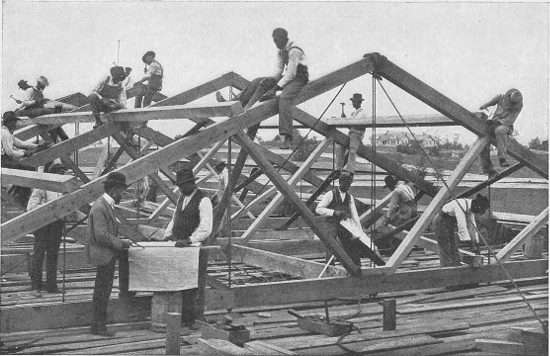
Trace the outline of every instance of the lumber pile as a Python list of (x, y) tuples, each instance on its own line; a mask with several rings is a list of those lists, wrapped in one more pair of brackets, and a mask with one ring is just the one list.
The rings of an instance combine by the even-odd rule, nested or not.
[(536, 328), (511, 328), (507, 340), (480, 339), (476, 339), (476, 348), (484, 352), (501, 355), (548, 355), (548, 331), (544, 331)]

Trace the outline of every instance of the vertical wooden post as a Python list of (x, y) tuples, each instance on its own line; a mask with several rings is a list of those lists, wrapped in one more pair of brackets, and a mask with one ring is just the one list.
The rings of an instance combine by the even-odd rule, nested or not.
[(166, 343), (166, 355), (180, 355), (180, 345), (181, 323), (181, 313), (173, 312), (169, 312), (167, 315)]
[(383, 330), (386, 331), (391, 330), (395, 330), (396, 328), (396, 300), (394, 299), (390, 299), (388, 300), (384, 300), (383, 303)]

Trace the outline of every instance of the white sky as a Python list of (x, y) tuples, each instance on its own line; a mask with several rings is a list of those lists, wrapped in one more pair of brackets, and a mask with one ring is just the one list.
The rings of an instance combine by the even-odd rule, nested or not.
[[(376, 51), (465, 107), (473, 111), (495, 95), (515, 86), (524, 94), (524, 108), (516, 126), (519, 141), (526, 144), (532, 137), (548, 137), (548, 60), (549, 48), (548, 3), (471, 3), (265, 2), (49, 2), (5, 0), (3, 4), (3, 23), (2, 112), (17, 107), (8, 95), (20, 96), (17, 86), (18, 79), (26, 79), (33, 85), (38, 74), (46, 76), (50, 82), (45, 95), (52, 99), (79, 91), (87, 95), (116, 59), (117, 40), (121, 39), (121, 65), (134, 67), (134, 77), (142, 73), (141, 55), (148, 50), (154, 50), (165, 69), (164, 94), (171, 96), (232, 70), (249, 79), (271, 73), (277, 51), (270, 36), (275, 27), (286, 27), (292, 40), (306, 52), (310, 65), (310, 78), (315, 78), (360, 59), (364, 53)], [(364, 107), (370, 111), (371, 78), (364, 76), (348, 84), (325, 116), (340, 115), (340, 102), (346, 102), (354, 92), (361, 92), (366, 99)], [(384, 80), (385, 85), (403, 114), (428, 114), (434, 111)], [(335, 90), (301, 106), (314, 115), (319, 115), (335, 94)], [(184, 132), (181, 123), (155, 122), (152, 126), (172, 136)], [(395, 114), (379, 89), (377, 106), (379, 115)], [(438, 134), (451, 136), (457, 130), (465, 140), (474, 138), (464, 130), (439, 128)]]

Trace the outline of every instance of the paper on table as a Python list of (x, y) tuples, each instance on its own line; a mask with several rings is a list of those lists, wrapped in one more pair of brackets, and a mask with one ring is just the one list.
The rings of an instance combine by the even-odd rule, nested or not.
[(376, 249), (375, 245), (372, 242), (369, 236), (363, 231), (362, 227), (357, 225), (351, 218), (349, 218), (344, 220), (340, 221), (340, 225), (347, 229), (348, 231), (356, 237), (366, 246), (370, 248), (373, 247)]

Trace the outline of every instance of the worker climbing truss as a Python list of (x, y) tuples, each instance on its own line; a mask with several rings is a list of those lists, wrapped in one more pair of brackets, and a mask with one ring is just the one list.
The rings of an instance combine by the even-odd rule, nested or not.
[[(240, 209), (228, 218), (234, 221), (243, 214), (249, 214), (253, 206), (265, 201), (270, 202), (243, 235), (222, 248), (233, 260), (302, 277), (302, 280), (231, 287), (233, 306), (261, 305), (309, 301), (330, 298), (444, 286), (455, 284), (488, 282), (508, 278), (498, 265), (487, 265), (475, 270), (465, 267), (399, 272), (398, 268), (415, 245), (436, 248), (436, 242), (421, 235), (448, 199), (457, 195), (456, 188), (479, 153), (492, 140), (482, 119), (405, 71), (378, 53), (372, 53), (351, 64), (308, 83), (294, 100), (297, 105), (345, 84), (368, 73), (385, 79), (444, 115), (441, 125), (458, 124), (479, 136), (440, 190), (418, 174), (404, 168), (383, 154), (361, 144), (356, 152), (359, 156), (402, 179), (412, 183), (423, 193), (433, 198), (384, 267), (362, 269), (353, 263), (341, 246), (319, 226), (313, 213), (296, 192), (295, 185), (303, 179), (323, 191), (328, 188), (326, 182), (311, 171), (312, 166), (322, 152), (333, 142), (348, 148), (350, 137), (298, 107), (293, 108), (294, 120), (325, 138), (300, 166), (254, 142), (258, 127), (262, 122), (278, 113), (277, 98), (258, 104), (245, 112), (238, 101), (207, 105), (192, 105), (193, 101), (229, 86), (242, 90), (250, 82), (235, 73), (230, 73), (169, 98), (165, 98), (144, 109), (125, 109), (105, 115), (108, 122), (97, 129), (76, 136), (26, 158), (23, 163), (37, 167), (59, 157), (81, 179), (79, 184), (63, 182), (64, 190), (69, 194), (1, 224), (2, 246), (79, 209), (86, 213), (90, 204), (103, 193), (103, 181), (122, 153), (126, 152), (132, 160), (114, 171), (123, 173), (130, 184), (147, 176), (158, 185), (167, 198), (150, 216), (139, 221), (152, 225), (168, 205), (177, 201), (177, 190), (163, 180), (161, 174), (174, 181), (170, 165), (204, 149), (208, 149), (194, 168), (195, 174), (204, 168), (214, 175), (210, 160), (228, 139), (242, 148), (231, 166), (230, 176), (214, 218), (214, 225), (218, 227), (228, 206), (234, 201)], [(298, 214), (344, 267), (332, 266), (326, 268), (323, 264), (247, 246), (253, 233), (260, 227), (283, 200), (292, 203)], [(158, 150), (145, 154), (129, 143), (120, 127), (122, 123), (145, 123), (149, 120), (189, 119), (196, 125), (186, 137), (175, 140), (146, 126), (136, 129), (137, 135), (159, 146)], [(113, 137), (121, 147), (110, 160), (103, 158), (97, 176), (90, 180), (70, 158), (70, 154), (105, 137)], [(69, 123), (92, 123), (95, 119), (84, 107), (79, 112), (49, 115), (28, 120), (29, 125), (14, 134), (25, 141), (54, 127)], [(525, 165), (548, 180), (548, 162), (510, 138), (507, 151), (520, 162), (469, 191), (471, 195)], [(502, 263), (548, 222), (547, 208), (496, 255)], [(542, 276), (547, 269), (547, 260), (504, 263), (507, 273), (514, 278)], [(360, 216), (362, 223), (372, 224), (389, 201), (389, 195)], [(58, 186), (47, 173), (34, 178), (26, 178), (19, 183), (35, 187), (46, 184)], [(137, 242), (148, 239), (142, 231), (127, 221), (123, 233)], [(243, 168), (248, 155), (254, 160), (260, 173), (247, 177), (243, 175)], [(254, 192), (257, 198), (245, 205), (236, 195), (245, 188)], [(274, 187), (267, 190), (253, 179), (260, 174), (267, 176)], [(2, 174), (14, 179), (26, 173), (2, 169)], [(208, 284), (219, 287), (220, 283), (211, 277)], [(282, 169), (292, 176), (286, 181), (281, 174)], [(211, 245), (218, 244), (213, 237)], [(323, 272), (325, 278), (316, 278)]]

